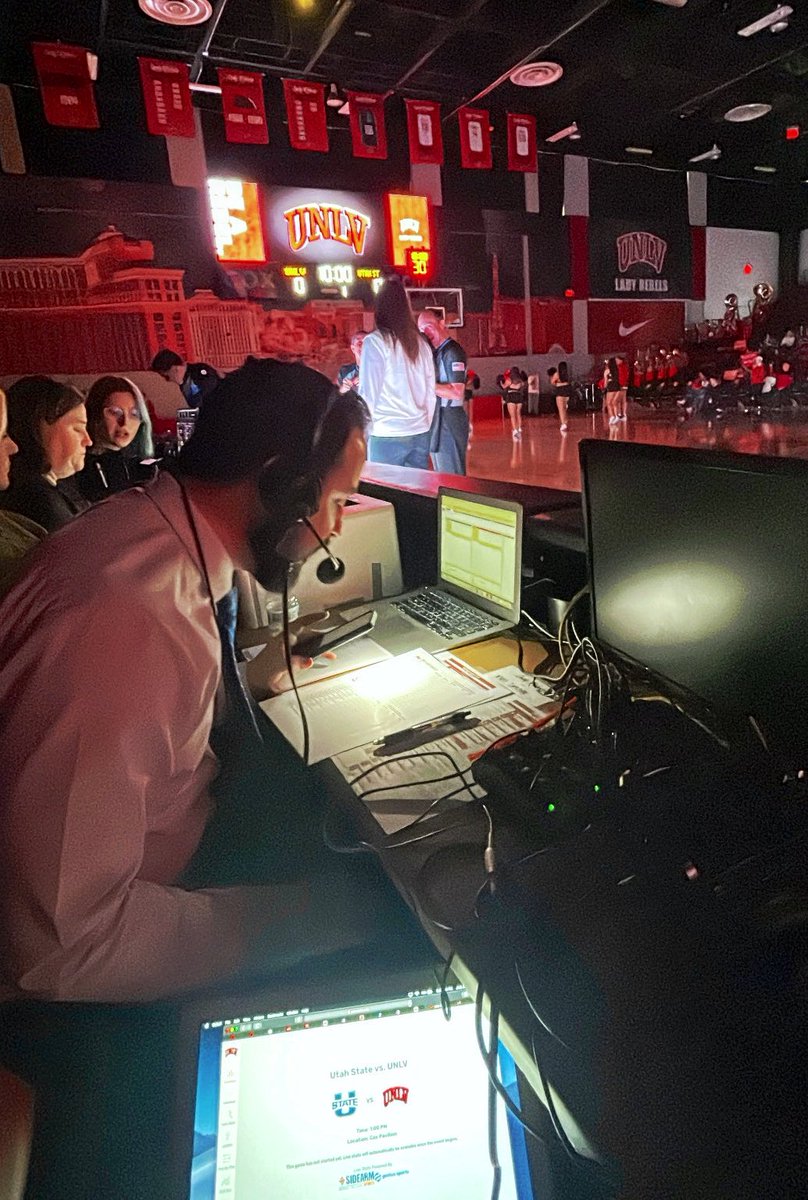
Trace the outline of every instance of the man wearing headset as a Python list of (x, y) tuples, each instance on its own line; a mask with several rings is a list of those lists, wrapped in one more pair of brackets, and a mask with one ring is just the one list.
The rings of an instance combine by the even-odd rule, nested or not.
[[(340, 528), (344, 503), (356, 489), (365, 456), (366, 409), (359, 396), (338, 397), (326, 378), (301, 365), (251, 360), (211, 392), (174, 472), (94, 508), (72, 527), (38, 547), (25, 574), (0, 605), (0, 927), (0, 997), (111, 1001), (151, 1000), (226, 979), (270, 974), (306, 957), (370, 941), (382, 935), (375, 879), (372, 903), (351, 905), (348, 894), (363, 886), (340, 868), (324, 890), (296, 878), (295, 846), (283, 850), (290, 826), (312, 827), (312, 785), (299, 762), (282, 784), (264, 747), (259, 751), (251, 785), (261, 782), (258, 804), (244, 801), (244, 778), (226, 759), (236, 740), (225, 736), (233, 702), (219, 617), (237, 567), (251, 570), (263, 585), (277, 591), (293, 574), (293, 567)], [(224, 880), (204, 875), (195, 858), (213, 810), (212, 789), (218, 775), (242, 791), (228, 830), (234, 844), (266, 854), (270, 842), (282, 863), (269, 885), (256, 863), (232, 864)], [(265, 668), (269, 674), (283, 663), (280, 654)], [(234, 888), (199, 885), (244, 882)]]

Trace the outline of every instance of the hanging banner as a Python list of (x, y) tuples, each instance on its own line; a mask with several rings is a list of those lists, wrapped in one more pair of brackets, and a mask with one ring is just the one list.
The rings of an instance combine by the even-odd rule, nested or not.
[(354, 157), (373, 159), (386, 159), (388, 153), (385, 120), (384, 99), (381, 95), (349, 91), (347, 95), (349, 106), (349, 114), (353, 153)]
[(94, 80), (98, 60), (85, 48), (57, 43), (34, 43), (32, 48), (43, 101), (46, 120), (51, 125), (73, 128), (94, 129), (100, 127), (94, 96)]
[(430, 101), (406, 100), (409, 147), (411, 164), (429, 164), (442, 165), (444, 160), (442, 133), (440, 114), (440, 104)]
[(458, 110), (460, 135), (461, 167), (468, 169), (490, 169), (492, 165), (489, 112), (485, 110), (463, 107)]
[(284, 79), (283, 84), (288, 120), (288, 129), (290, 144), (294, 149), (309, 151), (328, 152), (329, 146), (324, 95), (324, 85), (306, 82), (302, 80)]
[(138, 59), (149, 134), (157, 136), (194, 138), (196, 133), (189, 82), (189, 70), (187, 65), (181, 62), (140, 57)]
[(537, 169), (536, 118), (529, 115), (507, 113), (507, 122), (508, 170), (535, 173)]
[(218, 79), (222, 92), (222, 107), (225, 126), (225, 137), (228, 142), (244, 144), (269, 144), (269, 135), (263, 88), (263, 76), (259, 73), (247, 72), (239, 70), (218, 68)]
[(670, 216), (666, 219), (589, 218), (589, 270), (592, 296), (600, 298), (624, 297), (630, 299), (650, 298), (665, 299), (690, 297), (692, 285), (691, 244), (688, 228), (684, 220)]

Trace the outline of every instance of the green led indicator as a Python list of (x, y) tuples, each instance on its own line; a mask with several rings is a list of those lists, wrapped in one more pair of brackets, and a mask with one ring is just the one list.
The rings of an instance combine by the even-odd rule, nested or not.
[(547, 812), (551, 812), (555, 811), (555, 805), (551, 803), (550, 803), (547, 808)]
[(594, 789), (595, 793), (599, 793), (601, 789), (599, 785), (595, 784), (597, 785), (594, 785)]

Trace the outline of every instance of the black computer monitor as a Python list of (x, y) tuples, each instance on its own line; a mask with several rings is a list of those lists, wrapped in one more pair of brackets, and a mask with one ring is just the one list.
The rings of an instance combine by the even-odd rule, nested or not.
[(808, 750), (808, 462), (684, 448), (585, 440), (580, 448), (594, 637), (620, 659), (648, 670), (665, 686), (701, 701), (734, 722), (754, 717), (772, 746), (795, 756)]

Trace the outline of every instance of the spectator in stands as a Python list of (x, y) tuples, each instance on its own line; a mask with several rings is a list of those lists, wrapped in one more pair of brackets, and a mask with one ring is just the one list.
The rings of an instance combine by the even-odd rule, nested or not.
[(148, 384), (144, 384), (144, 394), (155, 438), (176, 438), (176, 411), (187, 406), (186, 398), (182, 390), (187, 370), (187, 363), (177, 352), (164, 348), (155, 355), (150, 366), (152, 376)]
[(182, 388), (187, 370), (187, 363), (181, 356), (171, 349), (162, 349), (154, 357), (149, 369), (160, 375), (168, 381), (176, 383), (178, 387)]
[(84, 465), (86, 449), (90, 444), (84, 398), (76, 389), (45, 376), (27, 376), (16, 381), (9, 389), (7, 398), (9, 434), (20, 449), (12, 465), (10, 488), (0, 496), (0, 507), (21, 514), (51, 533), (88, 507), (88, 503), (71, 484), (72, 478)]
[(527, 377), (517, 366), (513, 366), (497, 377), (497, 384), (510, 420), (513, 440), (518, 441), (522, 439), (522, 408), (526, 400), (527, 392)]
[(698, 371), (687, 387), (685, 399), (685, 408), (688, 416), (700, 416), (707, 398), (709, 384), (707, 375), (703, 371)]
[(387, 280), (378, 294), (376, 304), (376, 329), (364, 339), (359, 366), (359, 393), (371, 409), (372, 433), (368, 443), (368, 459), (374, 462), (428, 469), (431, 428), (436, 402), (434, 361), (430, 346), (418, 332), (403, 285), (398, 278)]
[(560, 433), (566, 434), (568, 427), (567, 415), (569, 402), (571, 394), (571, 385), (567, 363), (562, 361), (555, 367), (548, 369), (548, 378), (553, 389), (560, 425)]
[(350, 390), (357, 391), (359, 383), (359, 367), (363, 343), (367, 335), (365, 330), (357, 330), (351, 336), (349, 345), (355, 361), (342, 365), (337, 371), (336, 384), (341, 395)]
[(790, 393), (794, 383), (794, 374), (791, 362), (787, 359), (783, 359), (776, 371), (776, 391), (787, 394), (782, 399), (790, 399)]
[(88, 431), (93, 443), (86, 456), (84, 468), (76, 476), (75, 485), (86, 500), (96, 502), (147, 479), (152, 472), (141, 468), (141, 460), (153, 457), (151, 422), (142, 393), (131, 381), (123, 377), (103, 376), (92, 385), (86, 400)]
[[(20, 514), (0, 509), (0, 599), (5, 594), (20, 572), (25, 556), (46, 534), (46, 529)], [(9, 488), (11, 460), (19, 449), (8, 432), (6, 395), (0, 389), (0, 493)]]

